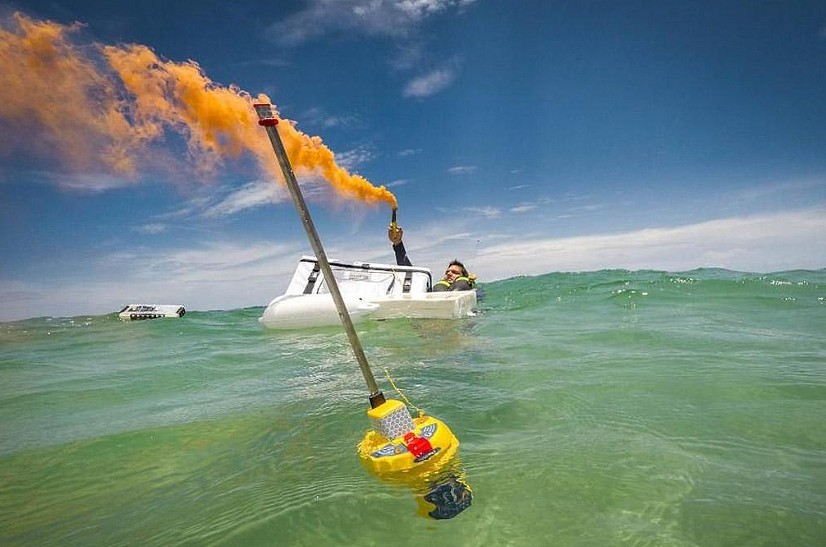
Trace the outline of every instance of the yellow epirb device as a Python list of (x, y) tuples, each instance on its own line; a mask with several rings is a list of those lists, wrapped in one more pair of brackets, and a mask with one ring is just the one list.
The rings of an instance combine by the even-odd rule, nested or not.
[(367, 431), (359, 447), (359, 454), (365, 464), (378, 475), (418, 470), (422, 472), (435, 471), (443, 461), (445, 463), (455, 455), (459, 445), (459, 441), (447, 425), (434, 417), (425, 415), (415, 419), (411, 417), (407, 408), (402, 402), (390, 399), (378, 407), (366, 412), (374, 428)]
[(448, 426), (439, 419), (426, 415), (412, 418), (406, 406), (400, 401), (390, 399), (367, 412), (373, 427), (366, 432), (358, 448), (359, 456), (366, 467), (382, 479), (411, 486), (419, 495), (420, 512), (436, 519), (452, 518), (471, 505), (472, 495), (469, 487), (453, 469), (459, 445), (459, 441)]

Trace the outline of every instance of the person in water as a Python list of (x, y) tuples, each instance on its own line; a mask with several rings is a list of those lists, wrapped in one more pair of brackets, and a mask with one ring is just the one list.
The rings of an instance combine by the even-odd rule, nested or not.
[[(442, 279), (433, 285), (432, 292), (470, 290), (474, 288), (475, 284), (475, 276), (471, 275), (460, 261), (453, 259), (449, 264)], [(388, 231), (388, 238), (390, 239), (395, 255), (397, 264), (401, 266), (412, 266), (403, 243), (403, 228), (396, 226), (391, 226)]]

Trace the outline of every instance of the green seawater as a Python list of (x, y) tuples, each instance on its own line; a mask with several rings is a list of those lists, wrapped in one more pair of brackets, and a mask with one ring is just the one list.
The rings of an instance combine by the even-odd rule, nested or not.
[(421, 517), (412, 488), (383, 481), (361, 466), (355, 448), (367, 427), (367, 390), (343, 331), (333, 328), (291, 332), (267, 331), (256, 322), (264, 308), (189, 313), (183, 318), (128, 323), (109, 316), (34, 319), (0, 324), (0, 545), (69, 545), (454, 546), (826, 546), (826, 270), (755, 275), (716, 270), (681, 273), (609, 271), (518, 278), (486, 284), (480, 315), (456, 321), (401, 320), (360, 323), (357, 331), (384, 394), (397, 398), (386, 373), (413, 403), (447, 423), (461, 441), (460, 464), (474, 497), (472, 506), (449, 521)]

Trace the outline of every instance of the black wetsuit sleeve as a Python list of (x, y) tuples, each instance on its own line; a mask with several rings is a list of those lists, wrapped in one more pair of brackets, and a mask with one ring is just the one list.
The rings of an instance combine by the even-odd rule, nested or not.
[(393, 245), (393, 249), (395, 254), (397, 265), (404, 266), (413, 266), (408, 256), (405, 248), (403, 242), (399, 242), (397, 245)]

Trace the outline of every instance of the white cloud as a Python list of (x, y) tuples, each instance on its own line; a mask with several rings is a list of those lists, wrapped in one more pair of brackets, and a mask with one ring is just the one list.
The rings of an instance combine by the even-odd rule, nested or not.
[(488, 278), (502, 278), (520, 274), (535, 275), (553, 271), (585, 271), (612, 268), (683, 271), (704, 267), (718, 267), (741, 271), (768, 272), (799, 268), (816, 269), (826, 267), (826, 209), (815, 209), (770, 215), (723, 219), (672, 228), (651, 228), (619, 234), (594, 235), (504, 243), (483, 248), (476, 259), (476, 268), (485, 271)]
[(444, 10), (453, 5), (466, 5), (472, 3), (472, 0), (457, 1), (447, 0), (401, 0), (396, 3), (402, 11), (408, 14), (413, 18), (422, 18), (428, 15), (437, 13)]
[(243, 242), (221, 241), (210, 243), (201, 247), (188, 249), (171, 249), (163, 251), (141, 250), (114, 253), (100, 257), (96, 263), (99, 268), (109, 271), (122, 271), (125, 265), (129, 265), (135, 278), (152, 279), (158, 277), (158, 272), (164, 272), (164, 276), (181, 283), (197, 283), (206, 280), (223, 283), (267, 276), (270, 261), (280, 257), (285, 253), (294, 249), (295, 245), (280, 245), (270, 242)]
[(419, 41), (408, 40), (403, 43), (400, 42), (396, 44), (396, 49), (395, 56), (391, 61), (391, 65), (393, 69), (401, 71), (407, 71), (415, 69), (421, 66), (426, 56), (425, 44)]
[[(280, 44), (296, 46), (331, 33), (345, 33), (349, 36), (364, 36), (390, 38), (394, 40), (398, 47), (397, 58), (391, 62), (396, 69), (408, 71), (422, 65), (425, 54), (418, 31), (424, 21), (430, 18), (450, 11), (461, 14), (477, 0), (309, 0), (304, 9), (293, 13), (271, 25), (267, 34)], [(455, 67), (445, 66), (411, 80), (403, 90), (403, 97), (423, 98), (431, 96), (447, 88), (455, 79)], [(330, 123), (340, 123), (338, 119), (332, 118)]]
[(799, 179), (754, 186), (750, 186), (732, 191), (729, 199), (739, 202), (754, 202), (767, 201), (772, 202), (778, 199), (787, 199), (791, 196), (798, 196), (805, 200), (809, 196), (822, 196), (826, 190), (826, 182), (821, 178), (809, 178), (807, 179)]
[(487, 206), (489, 207), (468, 207), (462, 208), (462, 211), (487, 218), (488, 219), (497, 218), (501, 216), (501, 212), (498, 208)]
[(336, 152), (335, 157), (336, 163), (347, 170), (351, 171), (357, 167), (373, 160), (374, 154), (372, 150), (367, 146), (360, 146), (353, 149), (341, 152)]
[(343, 126), (346, 127), (360, 126), (364, 124), (355, 116), (346, 114), (338, 115), (330, 114), (320, 107), (314, 107), (307, 110), (301, 117), (303, 124), (312, 125), (318, 125), (326, 129)]
[(291, 66), (292, 62), (286, 59), (267, 57), (265, 58), (252, 59), (231, 63), (231, 66), (247, 67), (251, 66), (253, 67), (260, 66), (276, 68), (281, 68)]
[(125, 177), (120, 177), (106, 174), (96, 173), (49, 173), (44, 176), (57, 186), (67, 189), (80, 192), (101, 193), (111, 190), (127, 187), (136, 184), (136, 180), (131, 180)]
[(167, 229), (167, 225), (160, 223), (149, 223), (139, 226), (133, 227), (133, 231), (140, 233), (152, 235), (162, 233)]
[(472, 4), (475, 0), (309, 0), (305, 9), (297, 12), (270, 26), (270, 34), (283, 44), (296, 45), (331, 32), (344, 31), (371, 36), (404, 37), (419, 25), (423, 20), (453, 8), (461, 13), (466, 6)]
[(286, 200), (285, 192), (274, 183), (263, 181), (253, 181), (234, 191), (217, 203), (204, 206), (203, 215), (207, 217), (218, 217), (231, 215), (246, 210)]
[(455, 71), (448, 67), (434, 70), (426, 74), (413, 79), (406, 85), (403, 91), (403, 97), (409, 97), (422, 98), (431, 96), (441, 91), (449, 86), (455, 80)]
[(519, 214), (528, 212), (536, 209), (538, 205), (532, 204), (525, 204), (510, 208), (509, 211), (515, 213)]
[(453, 175), (465, 175), (473, 173), (477, 170), (477, 166), (456, 166), (448, 168), (447, 172)]

